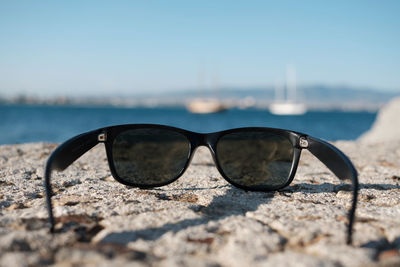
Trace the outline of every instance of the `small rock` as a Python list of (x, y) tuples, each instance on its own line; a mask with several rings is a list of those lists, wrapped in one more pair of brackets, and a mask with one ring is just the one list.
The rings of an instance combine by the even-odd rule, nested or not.
[(196, 203), (198, 201), (198, 197), (194, 194), (188, 193), (184, 194), (178, 195), (173, 195), (172, 198), (174, 200), (179, 201), (192, 203)]
[(7, 206), (6, 210), (11, 211), (11, 210), (24, 209), (28, 208), (30, 207), (23, 203), (13, 203), (15, 204), (11, 204), (8, 208)]
[(394, 175), (390, 177), (392, 179), (398, 181), (400, 181), (400, 176), (396, 175)]
[(214, 238), (212, 237), (205, 238), (201, 239), (197, 239), (188, 237), (186, 240), (188, 242), (204, 244), (210, 245), (214, 242)]
[(26, 240), (20, 239), (14, 239), (10, 245), (9, 246), (8, 250), (11, 251), (26, 251), (24, 252), (30, 251), (32, 250), (29, 244)]

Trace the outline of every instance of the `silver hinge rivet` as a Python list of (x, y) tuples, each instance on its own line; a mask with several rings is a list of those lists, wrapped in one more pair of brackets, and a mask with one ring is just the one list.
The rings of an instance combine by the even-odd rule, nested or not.
[(300, 137), (299, 142), (300, 147), (303, 148), (307, 148), (309, 144), (307, 139), (305, 138), (307, 137)]
[(98, 141), (101, 142), (105, 142), (106, 140), (106, 134), (104, 133), (102, 133), (98, 135)]

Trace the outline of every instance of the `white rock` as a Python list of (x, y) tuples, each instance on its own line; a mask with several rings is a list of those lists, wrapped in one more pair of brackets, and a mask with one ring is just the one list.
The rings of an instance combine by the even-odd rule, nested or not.
[(360, 137), (359, 140), (366, 143), (376, 143), (389, 142), (395, 140), (400, 140), (400, 98), (396, 98), (391, 100), (388, 104), (379, 111), (377, 118), (371, 129)]

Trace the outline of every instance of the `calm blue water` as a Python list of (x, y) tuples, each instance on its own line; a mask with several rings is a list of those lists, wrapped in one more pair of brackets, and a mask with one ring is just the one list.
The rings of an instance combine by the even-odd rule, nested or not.
[(38, 106), (0, 105), (0, 144), (9, 144), (44, 141), (49, 142), (62, 142), (73, 136), (86, 131), (110, 125), (133, 123), (155, 123), (169, 125), (200, 132), (209, 132), (244, 126), (260, 126), (281, 128), (295, 130), (329, 140), (354, 140), (370, 128), (376, 117), (376, 113), (362, 112), (309, 112), (302, 116), (275, 116), (264, 110), (251, 109), (247, 110), (240, 110), (234, 109), (218, 114), (200, 115), (188, 113), (184, 108), (125, 108), (103, 107), (89, 108), (79, 107)]

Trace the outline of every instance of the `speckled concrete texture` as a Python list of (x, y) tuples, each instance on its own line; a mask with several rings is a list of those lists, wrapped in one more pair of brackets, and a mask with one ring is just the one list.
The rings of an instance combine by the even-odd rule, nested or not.
[(43, 166), (55, 145), (42, 143), (0, 146), (0, 266), (26, 266), (45, 265), (68, 266), (121, 266), (135, 264), (139, 266), (366, 266), (400, 266), (400, 245), (400, 140), (385, 143), (345, 142), (334, 143), (351, 158), (359, 172), (360, 190), (353, 246), (345, 245), (347, 214), (351, 201), (351, 187), (339, 180), (322, 164), (307, 151), (303, 151), (297, 174), (292, 184), (283, 190), (269, 193), (249, 192), (231, 186), (219, 174), (207, 149), (203, 147), (197, 151), (190, 167), (182, 177), (170, 185), (150, 190), (131, 188), (115, 181), (110, 174), (103, 145), (98, 145), (61, 173), (54, 173), (52, 181), (55, 195), (53, 199), (58, 233), (52, 236), (48, 230), (43, 181)]

